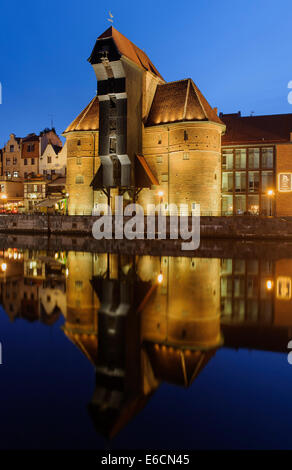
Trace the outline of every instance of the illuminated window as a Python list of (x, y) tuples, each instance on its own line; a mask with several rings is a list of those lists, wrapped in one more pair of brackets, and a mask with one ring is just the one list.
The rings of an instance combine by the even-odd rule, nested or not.
[(291, 278), (289, 277), (278, 277), (277, 279), (277, 283), (276, 294), (277, 298), (283, 300), (290, 300), (291, 298)]
[(82, 163), (81, 157), (76, 157), (76, 163), (77, 165), (81, 165)]
[(189, 153), (185, 152), (184, 152), (183, 156), (183, 160), (189, 160)]
[(77, 146), (80, 146), (81, 144), (81, 140), (78, 140), (77, 142)]
[(262, 151), (262, 167), (265, 168), (273, 168), (273, 148), (263, 148)]
[(156, 161), (158, 163), (162, 163), (163, 161), (163, 160), (162, 156), (157, 156)]
[(259, 167), (259, 158), (260, 152), (259, 148), (250, 148), (248, 152), (248, 167), (252, 169), (258, 169)]
[(253, 196), (248, 196), (248, 212), (253, 215), (258, 215), (259, 213), (259, 196), (257, 195)]
[(225, 192), (233, 192), (233, 173), (231, 172), (223, 172), (222, 175), (222, 191)]
[(231, 149), (224, 149), (222, 152), (222, 169), (230, 170), (233, 169), (233, 150)]
[(245, 169), (246, 167), (246, 149), (236, 149), (235, 152), (235, 168), (238, 169)]
[(238, 192), (245, 192), (246, 190), (246, 172), (236, 172), (235, 175), (235, 191)]
[(259, 172), (248, 172), (248, 191), (251, 192), (258, 192), (259, 190)]

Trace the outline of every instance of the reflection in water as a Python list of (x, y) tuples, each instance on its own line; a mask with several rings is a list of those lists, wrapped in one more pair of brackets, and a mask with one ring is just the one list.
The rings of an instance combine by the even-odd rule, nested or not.
[(273, 261), (250, 259), (208, 259), (200, 258), (133, 256), (68, 252), (33, 252), (24, 250), (10, 249), (2, 252), (0, 263), (0, 286), (1, 302), (10, 319), (23, 318), (31, 322), (38, 321), (51, 326), (62, 316), (65, 320), (62, 328), (67, 338), (85, 355), (95, 368), (96, 376), (96, 386), (89, 407), (89, 412), (98, 431), (108, 437), (113, 437), (139, 412), (162, 382), (166, 382), (187, 387), (193, 382), (222, 344), (228, 347), (242, 347), (285, 352), (292, 332), (291, 297), (292, 260)]

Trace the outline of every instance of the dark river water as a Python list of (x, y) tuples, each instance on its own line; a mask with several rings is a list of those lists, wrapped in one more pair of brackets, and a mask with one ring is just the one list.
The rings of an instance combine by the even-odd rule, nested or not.
[(66, 251), (51, 252), (11, 248), (0, 251), (0, 331), (1, 353), (0, 378), (0, 449), (169, 449), (292, 448), (292, 368), (288, 360), (288, 343), (292, 338), (292, 259), (271, 260), (267, 259), (234, 259), (134, 256)]

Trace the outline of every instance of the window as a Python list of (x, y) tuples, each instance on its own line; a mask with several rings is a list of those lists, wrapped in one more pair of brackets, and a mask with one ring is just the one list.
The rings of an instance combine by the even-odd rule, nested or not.
[(246, 190), (246, 172), (235, 172), (235, 191), (238, 192), (245, 192)]
[(259, 172), (248, 172), (248, 191), (251, 192), (258, 192), (259, 190)]
[(53, 157), (49, 156), (47, 158), (47, 162), (49, 165), (52, 161), (52, 158)]
[(27, 172), (24, 172), (24, 178), (27, 178)]
[(13, 173), (13, 177), (17, 177), (16, 178), (19, 176), (19, 172), (18, 171), (14, 171)]
[(262, 167), (265, 168), (269, 168), (267, 169), (273, 168), (273, 148), (262, 148)]
[(6, 165), (9, 166), (11, 162), (11, 159), (10, 158), (6, 158)]
[(183, 154), (183, 160), (189, 160), (189, 153), (185, 152)]
[(35, 159), (33, 157), (31, 160), (31, 164), (34, 165), (35, 163)]
[(249, 168), (254, 169), (258, 169), (259, 167), (259, 157), (260, 153), (259, 148), (250, 148), (248, 152), (248, 164)]
[(27, 165), (28, 163), (26, 157), (24, 160), (24, 165)]
[(81, 144), (81, 140), (78, 140), (77, 142), (77, 146), (80, 146)]
[(116, 153), (116, 138), (115, 136), (113, 137), (114, 136), (110, 137), (109, 149), (109, 153), (114, 154)]
[(11, 178), (11, 172), (8, 171), (7, 174), (7, 178)]
[(3, 192), (5, 191), (5, 186), (6, 185), (2, 184), (0, 186), (0, 191)]
[(81, 175), (77, 175), (75, 179), (75, 183), (78, 184), (83, 184), (84, 182), (84, 177)]
[(14, 152), (14, 145), (10, 145), (10, 152)]
[(233, 192), (233, 173), (231, 172), (223, 172), (222, 175), (222, 191), (225, 192)]
[(28, 144), (27, 147), (27, 151), (29, 152), (33, 152), (35, 148), (35, 145), (33, 144)]
[(13, 165), (17, 165), (17, 161), (18, 161), (16, 157), (13, 157)]
[(248, 196), (248, 212), (249, 212), (254, 215), (258, 215), (259, 213), (259, 196), (257, 195), (253, 195), (255, 196)]
[(230, 170), (233, 169), (233, 150), (231, 149), (226, 149), (222, 151), (222, 169)]
[(184, 130), (184, 141), (187, 141), (188, 139), (188, 134), (186, 130)]
[(265, 193), (270, 189), (272, 189), (274, 185), (274, 181), (273, 172), (271, 171), (262, 171), (261, 178), (262, 176), (262, 192)]
[(246, 211), (246, 196), (244, 195), (236, 195), (235, 198), (235, 213), (238, 214), (244, 214)]
[(33, 185), (33, 192), (38, 192), (38, 185)]
[(236, 149), (235, 152), (235, 168), (238, 169), (245, 169), (246, 167), (246, 149)]
[(55, 175), (55, 170), (53, 168), (51, 171), (51, 175)]
[(231, 196), (222, 196), (222, 215), (232, 215), (233, 213), (233, 196), (229, 195)]
[(156, 159), (157, 164), (158, 163), (162, 163), (163, 161), (163, 160), (162, 156), (157, 156)]
[(82, 163), (81, 157), (76, 157), (76, 163), (77, 165), (81, 165)]

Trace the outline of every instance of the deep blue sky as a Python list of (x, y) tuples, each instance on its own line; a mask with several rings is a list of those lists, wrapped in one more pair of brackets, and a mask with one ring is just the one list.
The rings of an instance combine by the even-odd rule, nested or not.
[(212, 106), (217, 106), (222, 112), (234, 112), (241, 110), (243, 114), (260, 114), (292, 112), (292, 106), (287, 102), (288, 83), (292, 78), (292, 0), (183, 0), (179, 1), (149, 0), (142, 2), (131, 0), (49, 0), (0, 0), (0, 81), (3, 87), (3, 103), (0, 107), (0, 146), (4, 143), (12, 131), (21, 137), (30, 132), (36, 132), (50, 125), (50, 114), (54, 114), (54, 123), (58, 132), (62, 132), (95, 94), (96, 86), (94, 72), (87, 60), (94, 45), (96, 37), (108, 28), (107, 13), (110, 8), (115, 17), (114, 26), (146, 52), (167, 81), (192, 77)]

